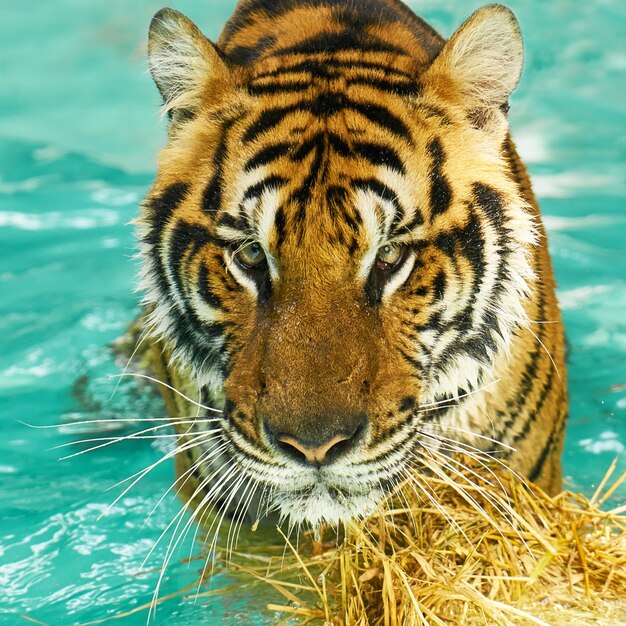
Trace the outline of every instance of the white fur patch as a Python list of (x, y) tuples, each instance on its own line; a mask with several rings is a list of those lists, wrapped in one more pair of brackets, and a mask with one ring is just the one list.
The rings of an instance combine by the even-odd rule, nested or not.
[(371, 192), (367, 192), (363, 190), (358, 190), (355, 196), (355, 201), (357, 209), (360, 213), (362, 218), (366, 236), (367, 251), (363, 258), (358, 276), (362, 281), (366, 280), (376, 259), (379, 250), (383, 240), (384, 234), (381, 229), (380, 210), (380, 198)]
[(383, 290), (382, 298), (383, 302), (389, 298), (399, 287), (403, 285), (410, 275), (415, 263), (415, 258), (414, 254), (410, 254), (403, 262), (401, 267), (395, 271), (388, 281), (387, 281)]
[(255, 299), (258, 298), (258, 291), (256, 283), (239, 265), (236, 261), (234, 257), (236, 253), (226, 250), (224, 253), (225, 262), (228, 270), (242, 286), (246, 288)]
[(190, 20), (174, 9), (163, 9), (156, 14), (150, 26), (148, 49), (149, 65), (151, 73), (164, 99), (164, 112), (179, 108), (195, 107), (198, 103), (203, 89), (207, 82), (219, 78), (220, 74), (226, 76), (227, 72), (225, 66), (213, 46)]
[(450, 72), (462, 87), (464, 93), (488, 107), (503, 104), (518, 84), (523, 64), (523, 47), (518, 24), (512, 12), (502, 5), (489, 5), (478, 10), (455, 32), (444, 48), (442, 54), (448, 63)]

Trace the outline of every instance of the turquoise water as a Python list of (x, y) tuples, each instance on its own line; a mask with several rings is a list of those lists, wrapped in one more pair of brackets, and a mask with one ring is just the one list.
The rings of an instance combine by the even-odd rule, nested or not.
[[(160, 542), (144, 564), (144, 559), (180, 506), (174, 497), (159, 502), (173, 475), (169, 462), (162, 463), (116, 504), (117, 483), (164, 457), (168, 444), (146, 440), (123, 443), (59, 462), (60, 457), (86, 449), (77, 442), (93, 434), (71, 422), (107, 417), (130, 419), (164, 415), (160, 401), (126, 380), (113, 395), (118, 369), (107, 348), (136, 313), (132, 219), (153, 175), (155, 153), (164, 138), (157, 119), (158, 97), (146, 73), (142, 50), (145, 28), (161, 1), (26, 0), (0, 3), (0, 590), (0, 626), (28, 625), (33, 619), (51, 626), (67, 626), (103, 619), (149, 602), (168, 543)], [(574, 488), (590, 492), (618, 453), (620, 470), (626, 469), (626, 256), (623, 245), (626, 228), (626, 11), (617, 0), (588, 3), (511, 1), (520, 19), (529, 51), (523, 81), (512, 103), (512, 125), (522, 153), (530, 167), (547, 222), (571, 350), (570, 366), (571, 416), (564, 459), (566, 476)], [(271, 614), (254, 610), (263, 603), (231, 590), (218, 598), (177, 598), (161, 605), (152, 623), (254, 625), (274, 622)], [(411, 3), (446, 35), (479, 4), (474, 1)], [(189, 0), (171, 3), (197, 21), (214, 38), (234, 2)], [(176, 591), (194, 580), (200, 565), (181, 562), (195, 550), (191, 538), (168, 566), (161, 593)], [(112, 622), (132, 626), (146, 623), (146, 611)], [(140, 424), (120, 423), (120, 434), (131, 432)], [(216, 587), (233, 582), (220, 575)]]

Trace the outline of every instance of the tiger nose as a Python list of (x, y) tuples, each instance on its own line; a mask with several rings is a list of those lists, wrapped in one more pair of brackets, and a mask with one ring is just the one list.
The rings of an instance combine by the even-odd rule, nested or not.
[(332, 436), (321, 439), (300, 437), (285, 432), (273, 433), (271, 427), (265, 422), (266, 429), (277, 447), (293, 459), (301, 463), (319, 467), (330, 463), (353, 448), (360, 439), (365, 427), (365, 421), (361, 420), (353, 429), (338, 432)]

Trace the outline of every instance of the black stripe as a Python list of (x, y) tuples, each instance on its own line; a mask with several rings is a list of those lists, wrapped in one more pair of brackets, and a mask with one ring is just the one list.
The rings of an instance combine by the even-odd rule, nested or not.
[(318, 133), (303, 144), (294, 152), (291, 157), (293, 161), (298, 161), (304, 159), (314, 148), (319, 148), (320, 142), (327, 141), (329, 146), (342, 157), (360, 156), (366, 159), (374, 166), (386, 166), (391, 168), (402, 174), (405, 174), (405, 169), (403, 164), (396, 152), (392, 149), (380, 144), (359, 142), (353, 144), (349, 144), (341, 137), (334, 133)]
[[(349, 195), (347, 190), (343, 187), (334, 185), (329, 185), (326, 190), (326, 203), (328, 211), (333, 222), (342, 220), (348, 209), (348, 203)], [(356, 233), (354, 226), (357, 226), (351, 218), (350, 222), (346, 222), (351, 230)]]
[(560, 419), (554, 422), (553, 429), (533, 467), (528, 474), (529, 481), (535, 482), (539, 477), (551, 452), (553, 451), (555, 441), (562, 432), (562, 420)]
[(331, 148), (338, 154), (343, 157), (350, 157), (353, 155), (353, 151), (348, 143), (345, 141), (338, 135), (334, 133), (328, 133), (327, 138), (328, 143)]
[(146, 208), (148, 211), (148, 221), (150, 225), (150, 230), (143, 240), (146, 244), (157, 245), (163, 235), (164, 230), (173, 213), (185, 199), (189, 191), (189, 184), (183, 182), (179, 182), (170, 185), (162, 191), (160, 195), (150, 198), (146, 203)]
[(401, 350), (400, 353), (404, 360), (408, 363), (418, 372), (423, 372), (424, 368), (423, 364), (416, 359), (405, 352)]
[(474, 211), (470, 210), (466, 224), (461, 227), (457, 227), (450, 230), (441, 232), (436, 238), (434, 242), (435, 246), (452, 259), (460, 252), (462, 252), (471, 265), (474, 276), (474, 293), (477, 280), (481, 279), (485, 269), (484, 250), (484, 239), (480, 220)]
[(148, 207), (151, 212), (150, 220), (151, 228), (149, 232), (144, 238), (145, 243), (151, 245), (150, 256), (152, 262), (151, 277), (162, 297), (167, 299), (170, 288), (161, 253), (162, 248), (161, 243), (165, 234), (165, 229), (175, 210), (184, 200), (189, 190), (189, 185), (185, 183), (176, 183), (169, 186), (158, 196), (149, 200)]
[[(472, 268), (473, 276), (470, 295), (463, 309), (449, 322), (449, 326), (461, 332), (459, 339), (445, 349), (432, 364), (433, 368), (444, 368), (448, 360), (463, 354), (467, 355), (486, 365), (490, 363), (489, 352), (496, 350), (496, 344), (492, 334), (492, 328), (482, 323), (474, 329), (472, 321), (478, 291), (485, 272), (484, 241), (481, 230), (481, 224), (475, 211), (470, 211), (468, 221), (464, 227), (451, 230), (440, 234), (435, 241), (435, 245), (452, 259), (460, 253), (468, 260)], [(436, 280), (446, 279), (440, 273)]]
[(457, 352), (468, 355), (483, 365), (488, 366), (492, 363), (493, 356), (497, 351), (497, 345), (492, 333), (492, 329), (488, 328), (482, 328), (476, 336), (463, 340)]
[(187, 301), (186, 294), (187, 290), (183, 280), (184, 272), (183, 262), (190, 266), (195, 256), (203, 247), (212, 242), (214, 238), (206, 228), (198, 225), (180, 221), (175, 227), (168, 239), (168, 262), (177, 292)]
[(418, 332), (434, 330), (440, 331), (442, 324), (442, 312), (437, 312), (432, 314), (424, 324), (416, 324), (412, 327)]
[(303, 160), (313, 151), (324, 147), (325, 139), (324, 133), (320, 132), (307, 139), (292, 153), (291, 158), (292, 162), (299, 162)]
[(360, 228), (362, 224), (362, 218), (359, 211), (351, 211), (349, 207), (345, 205), (343, 212), (341, 216), (343, 221), (348, 228), (353, 232), (358, 235)]
[(232, 127), (241, 117), (241, 116), (224, 121), (218, 142), (217, 148), (213, 157), (213, 166), (214, 170), (213, 175), (203, 193), (202, 208), (205, 213), (210, 214), (218, 212), (221, 208), (222, 194), (222, 189), (223, 165), (228, 156), (228, 149), (227, 145), (228, 133)]
[[(409, 222), (402, 226), (402, 231), (410, 233), (418, 226), (423, 225), (424, 221), (423, 214), (418, 208), (414, 208), (413, 215)], [(394, 235), (400, 235), (399, 231), (398, 233), (394, 233)]]
[(293, 148), (292, 144), (284, 142), (273, 144), (265, 147), (248, 160), (245, 166), (245, 171), (248, 172), (256, 168), (267, 164), (275, 160), (288, 153)]
[[(417, 19), (410, 9), (399, 3), (394, 3), (393, 7), (378, 0), (359, 0), (358, 5), (346, 4), (346, 0), (306, 0), (305, 6), (313, 8), (320, 7), (328, 7), (336, 9), (337, 18), (343, 21), (347, 20), (353, 16), (360, 18), (362, 13), (365, 17), (372, 15), (365, 24), (377, 24), (410, 18)], [(260, 14), (272, 18), (277, 18), (298, 8), (302, 3), (292, 0), (248, 0), (242, 3), (231, 21), (230, 29), (234, 32), (250, 24), (250, 15)]]
[(401, 159), (396, 151), (391, 147), (378, 143), (358, 142), (353, 144), (353, 149), (356, 154), (364, 158), (376, 166), (385, 166), (396, 171), (402, 175), (406, 175), (406, 169)]
[(373, 123), (383, 127), (392, 133), (406, 140), (411, 140), (410, 130), (403, 121), (392, 113), (387, 108), (371, 103), (353, 101), (339, 93), (324, 93), (314, 99), (283, 107), (272, 108), (265, 111), (253, 123), (246, 132), (243, 138), (244, 142), (250, 142), (277, 126), (289, 115), (296, 112), (308, 112), (319, 117), (324, 118), (344, 110), (353, 110), (365, 117)]
[(265, 272), (263, 274), (259, 273), (253, 277), (257, 286), (258, 300), (259, 304), (267, 304), (271, 297), (272, 289), (272, 285), (269, 273), (269, 269), (265, 268)]
[(342, 75), (333, 60), (311, 59), (307, 59), (290, 65), (282, 65), (276, 69), (269, 71), (257, 73), (254, 77), (254, 82), (259, 82), (265, 80), (280, 78), (284, 80), (291, 75), (295, 75), (294, 79), (302, 79), (302, 74), (308, 74), (305, 79), (311, 84), (315, 84), (313, 79), (319, 79), (322, 81), (328, 81), (338, 78)]
[(525, 408), (528, 412), (528, 417), (521, 430), (513, 437), (512, 445), (524, 439), (528, 434), (532, 426), (537, 420), (550, 393), (553, 389), (553, 381), (555, 377), (555, 368), (550, 364), (550, 369), (539, 396), (535, 405), (532, 409)]
[(347, 51), (392, 53), (406, 55), (406, 51), (394, 45), (368, 35), (367, 32), (347, 30), (340, 32), (322, 32), (291, 46), (277, 50), (275, 54), (279, 56), (295, 55), (299, 54), (303, 55), (328, 54)]
[(402, 211), (400, 202), (394, 191), (373, 177), (366, 179), (357, 179), (353, 180), (353, 187), (360, 190), (371, 191), (386, 201), (392, 203), (396, 211)]
[(475, 210), (470, 208), (467, 222), (459, 236), (459, 243), (465, 257), (470, 263), (473, 275), (472, 294), (467, 306), (468, 309), (474, 306), (478, 292), (486, 270), (485, 249), (485, 239), (483, 234), (481, 221)]
[(268, 35), (258, 40), (253, 46), (238, 46), (229, 50), (228, 54), (228, 58), (230, 62), (240, 65), (248, 65), (259, 59), (266, 51), (277, 43), (277, 37), (273, 35)]
[(349, 194), (348, 190), (344, 187), (339, 186), (335, 185), (330, 185), (326, 190), (326, 194), (327, 204), (337, 209), (343, 209), (347, 204), (349, 198)]
[(286, 217), (284, 209), (281, 205), (277, 210), (275, 215), (274, 224), (276, 230), (277, 236), (277, 248), (280, 249), (285, 240), (286, 232)]
[(290, 201), (296, 202), (297, 207), (296, 220), (300, 225), (304, 222), (306, 215), (306, 210), (307, 204), (310, 199), (313, 188), (313, 184), (318, 180), (324, 180), (326, 173), (326, 164), (324, 163), (325, 141), (323, 134), (318, 134), (309, 141), (302, 149), (303, 153), (307, 154), (314, 150), (314, 158), (309, 168), (309, 172), (303, 181), (299, 188), (295, 189), (290, 195)]
[(416, 109), (425, 111), (429, 117), (435, 117), (439, 120), (442, 125), (447, 126), (452, 124), (452, 121), (444, 110), (439, 107), (432, 105), (426, 104), (422, 102), (418, 102), (415, 106)]
[(198, 278), (198, 292), (202, 300), (212, 308), (215, 309), (224, 310), (224, 306), (222, 301), (216, 293), (211, 288), (209, 282), (209, 274), (208, 269), (205, 263), (201, 263)]
[(371, 191), (386, 201), (390, 202), (394, 208), (394, 215), (391, 224), (391, 235), (395, 235), (405, 229), (399, 227), (406, 213), (394, 191), (376, 179), (371, 178), (369, 179), (357, 180), (353, 181), (354, 188), (366, 191)]
[(187, 351), (191, 360), (201, 372), (208, 366), (223, 363), (227, 355), (221, 354), (216, 348), (216, 343), (224, 336), (228, 323), (221, 323), (215, 322), (208, 324), (197, 317), (192, 310), (181, 311), (173, 307), (168, 313), (172, 326), (171, 333), (178, 347)]
[(243, 200), (246, 201), (252, 198), (260, 198), (262, 194), (266, 189), (275, 188), (279, 188), (287, 184), (289, 181), (283, 177), (278, 175), (272, 175), (265, 178), (251, 186), (245, 192)]
[(222, 213), (218, 222), (218, 226), (227, 227), (247, 235), (253, 233), (253, 228), (246, 218), (242, 215), (233, 216), (227, 213)]
[[(183, 262), (189, 267), (198, 252), (207, 244), (216, 241), (207, 230), (197, 225), (179, 221), (168, 240), (167, 260), (174, 282), (174, 286), (182, 299), (182, 303), (172, 299), (172, 305), (168, 311), (168, 319), (171, 327), (170, 332), (178, 348), (188, 351), (191, 359), (201, 369), (211, 362), (215, 362), (219, 358), (214, 346), (224, 333), (228, 323), (208, 323), (200, 319), (188, 302), (187, 290), (184, 280), (184, 271)], [(163, 298), (171, 298), (168, 276), (157, 248), (155, 248), (155, 262), (156, 279)]]
[(445, 213), (449, 209), (452, 202), (452, 190), (448, 181), (442, 170), (446, 157), (440, 140), (436, 138), (429, 142), (427, 149), (431, 158), (430, 183), (431, 183), (430, 194), (430, 199), (431, 217)]
[(412, 396), (407, 396), (401, 400), (398, 411), (403, 412), (411, 411), (416, 408), (416, 398)]
[[(508, 258), (511, 252), (511, 231), (506, 225), (506, 218), (504, 210), (504, 200), (501, 194), (488, 184), (480, 183), (473, 183), (474, 206), (480, 209), (487, 218), (489, 223), (498, 236), (497, 245), (499, 253), (497, 257), (496, 281), (491, 294), (492, 301), (499, 301), (511, 279), (508, 263)], [(494, 324), (494, 330), (502, 336), (499, 321)]]
[(271, 108), (264, 111), (253, 123), (246, 132), (243, 137), (243, 142), (251, 142), (268, 131), (271, 130), (281, 123), (286, 116), (296, 111), (305, 110), (302, 104), (298, 104), (290, 105), (286, 107)]
[(310, 90), (312, 86), (309, 81), (283, 81), (265, 82), (261, 84), (257, 82), (251, 82), (248, 86), (248, 91), (251, 95), (255, 96), (275, 94), (301, 93)]
[[(525, 405), (529, 394), (534, 385), (537, 381), (537, 371), (539, 367), (543, 349), (540, 342), (544, 342), (545, 324), (539, 324), (535, 333), (537, 337), (536, 343), (525, 369), (520, 378), (521, 385), (518, 389), (514, 396), (516, 400), (510, 400), (507, 404), (508, 408), (514, 408), (518, 411), (521, 411)], [(542, 320), (545, 313), (543, 298), (540, 302), (539, 315), (538, 319)]]
[(493, 291), (493, 298), (499, 298), (511, 279), (507, 263), (507, 259), (511, 252), (511, 230), (506, 225), (506, 218), (504, 210), (504, 201), (502, 195), (488, 184), (476, 182), (472, 186), (475, 206), (481, 209), (487, 218), (490, 224), (498, 235), (498, 241), (497, 245), (499, 250), (496, 284)]
[(397, 96), (417, 96), (421, 91), (421, 87), (417, 82), (404, 80), (400, 81), (394, 81), (387, 79), (381, 79), (365, 75), (361, 76), (351, 77), (346, 80), (346, 86), (350, 87), (355, 85), (373, 88), (388, 94), (393, 94)]
[(400, 118), (396, 116), (384, 107), (371, 103), (364, 103), (350, 102), (349, 107), (362, 115), (374, 123), (384, 127), (392, 133), (408, 141), (411, 141), (411, 134), (409, 129)]
[(433, 294), (436, 300), (441, 300), (444, 298), (447, 281), (447, 277), (445, 272), (441, 269), (436, 276), (433, 282)]
[[(378, 0), (361, 0), (357, 3), (348, 3), (344, 0), (306, 0), (306, 7), (332, 7), (335, 19), (347, 28), (362, 32), (369, 26), (378, 26), (388, 23), (398, 23), (410, 27), (422, 43), (432, 59), (441, 47), (441, 38), (436, 31), (408, 7), (400, 2), (389, 3)], [(276, 19), (296, 9), (301, 3), (291, 0), (248, 0), (239, 4), (235, 13), (227, 23), (223, 38), (227, 43), (240, 31), (254, 24), (255, 20), (263, 17)]]
[(484, 183), (477, 182), (472, 185), (473, 193), (475, 201), (485, 214), (498, 233), (502, 234), (504, 226), (505, 217), (503, 209), (503, 199), (501, 193), (489, 185)]
[(309, 102), (308, 109), (312, 114), (321, 119), (324, 119), (342, 111), (346, 108), (348, 101), (344, 94), (335, 92), (331, 92), (327, 93), (322, 93)]
[[(519, 377), (521, 385), (507, 402), (507, 407), (508, 413), (505, 417), (497, 433), (493, 438), (501, 440), (505, 434), (512, 426), (519, 417), (525, 406), (530, 392), (534, 384), (535, 384), (542, 350), (540, 342), (545, 334), (545, 324), (539, 324), (536, 333), (537, 339), (523, 373)], [(540, 299), (539, 305), (538, 316), (539, 320), (543, 319), (545, 312), (545, 304), (543, 299)], [(527, 419), (531, 420), (532, 416)]]
[(348, 60), (344, 61), (337, 59), (308, 59), (289, 66), (284, 66), (276, 69), (269, 72), (261, 73), (255, 76), (255, 80), (266, 78), (281, 76), (287, 74), (306, 72), (310, 73), (314, 78), (328, 79), (337, 77), (336, 70), (345, 70), (352, 71), (356, 69), (371, 70), (371, 71), (380, 72), (388, 79), (392, 77), (402, 78), (411, 81), (415, 79), (415, 76), (409, 73), (389, 66), (383, 63), (379, 63), (370, 61), (362, 61)]

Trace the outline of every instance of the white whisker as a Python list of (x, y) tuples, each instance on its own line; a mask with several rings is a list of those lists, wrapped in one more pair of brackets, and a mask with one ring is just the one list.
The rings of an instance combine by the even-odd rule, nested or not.
[[(162, 434), (151, 436), (144, 436), (148, 433), (160, 429), (171, 428), (175, 424), (171, 423), (166, 423), (125, 435), (110, 437), (100, 437), (87, 439), (61, 444), (51, 449), (59, 449), (85, 443), (102, 441), (102, 443), (61, 458), (61, 461), (67, 460), (123, 441), (132, 440), (148, 439), (171, 438), (176, 438), (182, 436), (176, 433), (167, 435)], [(193, 425), (194, 421), (178, 422), (176, 424), (182, 424), (186, 423)]]
[(417, 497), (424, 496), (428, 499), (435, 508), (448, 523), (455, 532), (464, 537), (469, 544), (470, 542), (469, 538), (460, 525), (450, 515), (436, 499), (436, 494), (429, 491), (426, 484), (423, 484), (418, 478), (416, 474), (407, 468), (404, 473), (409, 482), (405, 483), (410, 486)]
[(225, 485), (227, 481), (235, 472), (236, 468), (231, 466), (224, 476), (220, 478), (216, 484), (212, 486), (192, 513), (182, 530), (179, 533), (178, 530), (186, 512), (190, 507), (195, 498), (209, 483), (211, 478), (227, 464), (226, 462), (211, 475), (211, 476), (201, 482), (195, 491), (184, 506), (174, 517), (160, 536), (156, 543), (152, 548), (144, 561), (144, 565), (156, 546), (176, 521), (176, 525), (166, 549), (166, 553), (163, 560), (158, 580), (156, 584), (151, 605), (150, 614), (153, 614), (156, 609), (159, 593), (165, 572), (177, 547), (186, 535), (186, 531), (199, 516), (206, 504), (211, 502), (213, 498), (219, 494), (219, 490)]
[(172, 386), (151, 376), (145, 374), (131, 373), (125, 373), (127, 374), (112, 375), (111, 378), (124, 377), (130, 377), (144, 379), (164, 387), (175, 393), (191, 404), (208, 411), (216, 413), (224, 413), (221, 410), (206, 406), (190, 398), (186, 395)]
[(213, 458), (217, 458), (227, 447), (227, 443), (222, 441), (216, 437), (212, 445), (207, 448), (189, 468), (174, 481), (155, 505), (147, 517), (146, 521), (150, 519), (167, 495), (176, 487), (176, 496), (180, 497), (181, 492), (196, 470), (200, 467), (201, 463), (208, 462)]
[(110, 488), (111, 489), (121, 485), (130, 480), (132, 481), (114, 500), (100, 516), (100, 518), (106, 515), (117, 502), (122, 498), (141, 480), (156, 467), (167, 460), (171, 458), (180, 452), (194, 446), (200, 441), (205, 440), (205, 435), (204, 434), (193, 437), (193, 443), (188, 443), (183, 446), (178, 446), (166, 454), (151, 465), (130, 477), (118, 482), (117, 484)]
[[(138, 351), (145, 340), (154, 329), (154, 325), (146, 325), (142, 330), (139, 339), (136, 344), (123, 370), (122, 375), (126, 375), (129, 368), (133, 359)], [(110, 396), (109, 401), (113, 399), (121, 383), (121, 376), (117, 382)]]
[(448, 398), (435, 402), (423, 404), (419, 404), (418, 409), (415, 413), (420, 413), (424, 409), (441, 408), (442, 405), (453, 402), (450, 406), (456, 406), (459, 400), (465, 399), (475, 394), (490, 388), (499, 383), (501, 379), (496, 379), (471, 391), (449, 398)]
[(83, 425), (128, 423), (132, 424), (136, 423), (151, 422), (164, 422), (173, 423), (179, 420), (192, 420), (197, 423), (219, 422), (223, 418), (209, 418), (181, 416), (181, 417), (174, 416), (162, 418), (157, 417), (141, 418), (124, 418), (115, 416), (110, 418), (102, 418), (89, 420), (61, 422), (57, 424), (43, 425), (35, 425), (19, 420), (15, 421), (30, 428), (41, 430), (46, 429), (58, 429), (65, 428), (69, 426), (83, 426)]
[(533, 330), (529, 326), (527, 329), (533, 336), (543, 349), (547, 355), (556, 373), (559, 380), (562, 380), (560, 372), (552, 355), (543, 342)]
[[(245, 479), (245, 475), (241, 474), (236, 478), (235, 484), (231, 486), (231, 493), (228, 499), (224, 502), (220, 502), (221, 512), (219, 510), (207, 530), (207, 536), (213, 531), (214, 525), (216, 529), (213, 533), (213, 538), (210, 544), (206, 559), (202, 571), (200, 579), (201, 581), (205, 579), (209, 561), (213, 562), (211, 570), (211, 577), (213, 576), (214, 570), (217, 542), (222, 523), (228, 511), (229, 506), (236, 495), (240, 486)], [(229, 471), (236, 476), (237, 466), (232, 466)], [(189, 522), (183, 531), (186, 536), (190, 527)], [(197, 537), (198, 527), (194, 535), (194, 541)], [(199, 593), (200, 587), (198, 587), (197, 593)], [(198, 508), (203, 505), (202, 503)]]
[[(512, 530), (526, 547), (528, 547), (518, 525), (511, 516), (507, 503), (502, 503), (498, 501), (496, 493), (489, 489), (475, 483), (467, 476), (451, 465), (451, 463), (460, 464), (456, 460), (432, 450), (427, 450), (435, 466), (424, 463), (428, 468), (439, 476), (442, 480), (446, 479), (445, 473), (431, 454), (437, 455), (443, 463), (443, 467), (466, 483), (470, 487), (482, 495), (506, 520)], [(500, 526), (491, 518), (480, 504), (465, 488), (453, 481), (447, 480), (448, 484), (486, 520), (502, 538), (508, 547), (513, 549), (508, 539), (503, 533)], [(416, 457), (417, 462), (425, 463), (425, 457)], [(483, 476), (473, 473), (481, 480), (486, 480)]]

